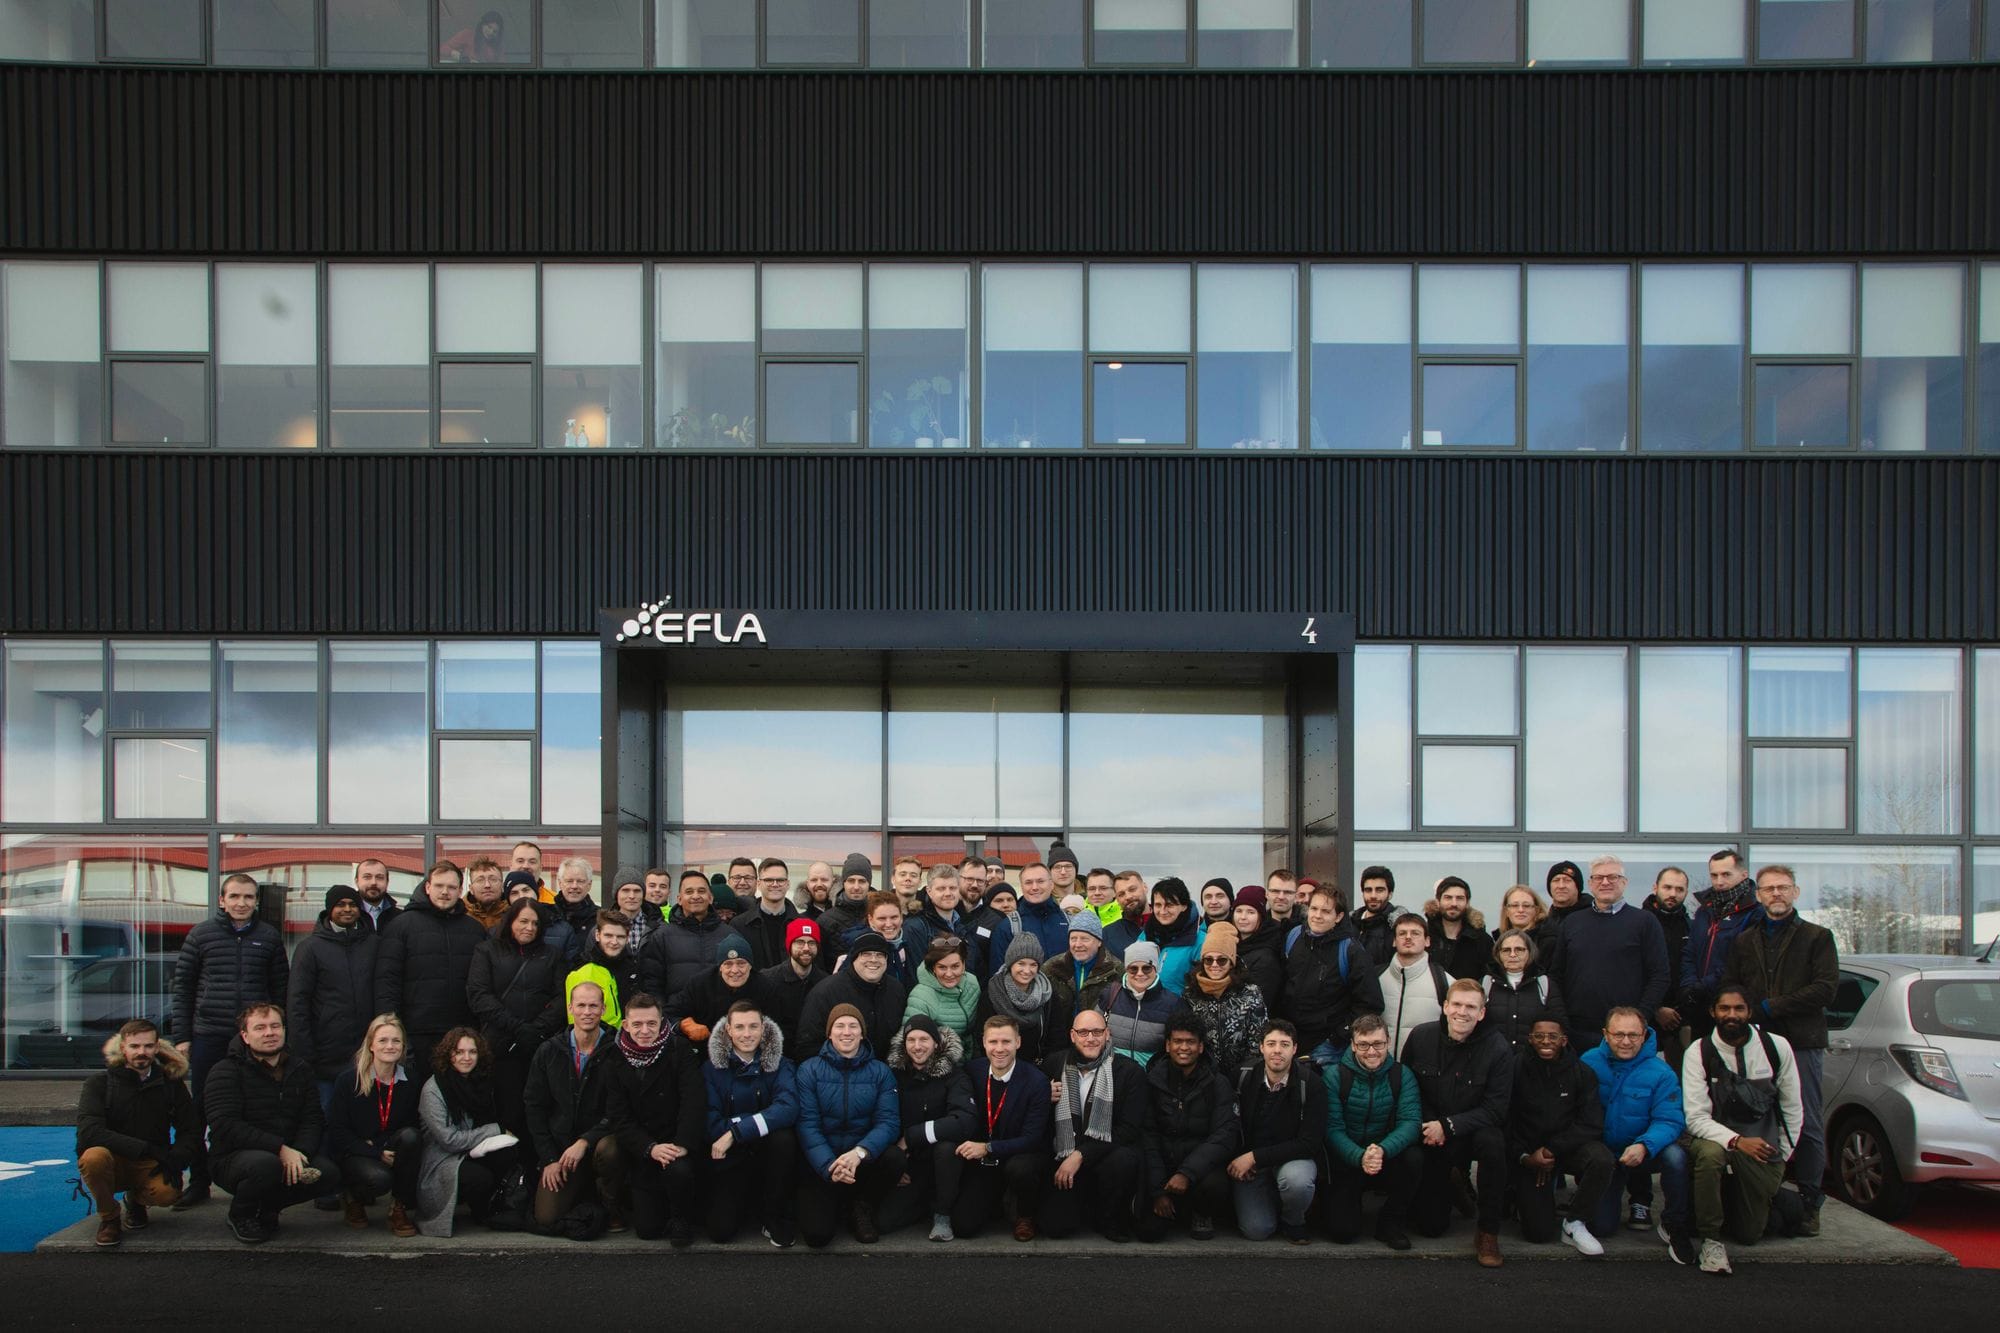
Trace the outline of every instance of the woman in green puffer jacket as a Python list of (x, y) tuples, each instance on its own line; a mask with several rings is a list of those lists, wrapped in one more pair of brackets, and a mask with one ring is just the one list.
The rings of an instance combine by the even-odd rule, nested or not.
[(903, 1019), (919, 1015), (929, 1017), (941, 1027), (955, 1031), (963, 1040), (969, 1037), (981, 990), (967, 977), (967, 947), (958, 937), (946, 935), (934, 939), (927, 951), (916, 983), (909, 994)]

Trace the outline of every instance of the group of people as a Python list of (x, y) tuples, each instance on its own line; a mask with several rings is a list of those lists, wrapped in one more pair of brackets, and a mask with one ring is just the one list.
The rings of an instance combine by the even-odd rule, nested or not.
[(799, 885), (782, 859), (737, 860), (717, 883), (701, 870), (620, 873), (600, 908), (588, 862), (565, 859), (545, 887), (536, 846), (521, 843), (510, 865), (438, 863), (400, 906), (382, 861), (363, 860), (290, 960), (247, 875), (223, 882), (218, 915), (189, 934), (175, 976), (176, 1048), (144, 1019), (125, 1024), (81, 1096), (77, 1150), (105, 1246), (146, 1225), (149, 1206), (196, 1207), (221, 1185), (238, 1240), (266, 1240), (287, 1207), (313, 1200), (360, 1228), (383, 1199), (393, 1233), (451, 1235), (462, 1203), (474, 1222), (584, 1238), (629, 1227), (641, 1238), (726, 1243), (754, 1223), (775, 1246), (826, 1246), (844, 1226), (861, 1243), (924, 1221), (940, 1243), (1002, 1225), (1023, 1242), (1091, 1229), (1113, 1240), (1212, 1236), (1225, 1219), (1251, 1239), (1356, 1241), (1375, 1193), (1373, 1237), (1393, 1250), (1470, 1218), (1478, 1262), (1498, 1267), (1503, 1218), (1531, 1242), (1562, 1241), (1592, 1256), (1619, 1227), (1655, 1233), (1676, 1261), (1728, 1273), (1727, 1240), (1751, 1245), (1769, 1231), (1816, 1235), (1825, 1161), (1817, 1083), (1838, 965), (1830, 932), (1797, 917), (1794, 873), (1719, 851), (1690, 916), (1687, 873), (1668, 867), (1636, 908), (1616, 857), (1551, 867), (1546, 894), (1514, 885), (1490, 934), (1464, 880), (1446, 876), (1419, 912), (1395, 906), (1392, 870), (1368, 866), (1354, 911), (1342, 889), (1274, 869), (1259, 886), (1086, 870), (1062, 843), (1010, 883), (997, 863), (893, 863), (883, 891), (865, 854), (810, 866)]

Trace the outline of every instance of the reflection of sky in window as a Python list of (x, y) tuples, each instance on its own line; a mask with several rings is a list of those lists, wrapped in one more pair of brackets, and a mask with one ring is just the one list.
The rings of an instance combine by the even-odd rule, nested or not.
[(448, 739), (439, 743), (439, 819), (525, 819), (531, 817), (531, 743), (526, 740), (468, 740)]
[(318, 650), (313, 644), (223, 644), (223, 691), (220, 702), (218, 818), (225, 821), (311, 823), (318, 818)]
[(440, 729), (529, 730), (535, 726), (535, 645), (531, 642), (484, 642), (438, 645), (437, 725)]
[(891, 712), (889, 719), (889, 820), (902, 825), (962, 828), (994, 823), (1058, 828), (1062, 822), (1062, 717), (1055, 712)]
[[(881, 713), (874, 711), (776, 710), (689, 710), (680, 715), (680, 752), (670, 757), (669, 822), (724, 824), (878, 824), (881, 816)], [(675, 795), (680, 800), (677, 819), (671, 805)]]
[(428, 644), (338, 644), (331, 645), (328, 739), (329, 819), (334, 822), (422, 823), (429, 814), (427, 710)]
[[(1266, 761), (1263, 718), (1257, 715), (1146, 714), (1073, 712), (1070, 749), (1071, 821), (1076, 824), (1136, 827), (1255, 827), (1263, 825), (1263, 794)], [(1282, 754), (1273, 754), (1268, 761), (1282, 764)]]
[(1738, 651), (1730, 648), (1649, 648), (1640, 650), (1638, 755), (1641, 829), (1648, 831), (1736, 830), (1740, 821), (1740, 708), (1738, 702)]
[(1361, 867), (1377, 864), (1389, 867), (1396, 876), (1395, 903), (1411, 911), (1418, 910), (1430, 896), (1437, 880), (1451, 873), (1468, 880), (1472, 891), (1472, 904), (1487, 917), (1490, 929), (1506, 889), (1518, 880), (1514, 843), (1384, 841), (1355, 843), (1354, 877), (1346, 881), (1350, 887), (1357, 882)]
[(543, 647), (542, 752), (542, 821), (550, 824), (597, 823), (601, 816), (601, 657), (598, 645), (587, 643), (545, 643)]
[(1860, 653), (1858, 682), (1856, 826), (1859, 832), (1904, 835), (1959, 833), (1962, 796), (1959, 695), (1961, 655), (1957, 649), (1923, 650), (1864, 650)]
[(1529, 648), (1527, 656), (1526, 703), (1526, 821), (1530, 828), (1619, 831), (1626, 827), (1626, 667), (1623, 649)]

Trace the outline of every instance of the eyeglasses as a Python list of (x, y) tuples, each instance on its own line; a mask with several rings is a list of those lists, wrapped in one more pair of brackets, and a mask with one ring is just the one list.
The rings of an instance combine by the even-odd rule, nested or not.
[(1102, 1027), (1072, 1027), (1072, 1036), (1093, 1037), (1103, 1037), (1108, 1035), (1108, 1028)]
[(1156, 972), (1158, 970), (1155, 965), (1147, 964), (1132, 964), (1127, 967), (1127, 972), (1132, 973), (1143, 973), (1148, 974)]
[(1233, 965), (1235, 959), (1225, 956), (1205, 956), (1201, 961), (1204, 966), (1226, 966)]
[(1621, 874), (1593, 874), (1589, 876), (1591, 884), (1609, 884), (1626, 882), (1627, 877)]
[(783, 876), (769, 877), (760, 878), (758, 882), (764, 885), (782, 887), (788, 886), (789, 882), (787, 878)]
[(1389, 1043), (1385, 1040), (1377, 1041), (1356, 1041), (1351, 1044), (1354, 1050), (1361, 1051), (1373, 1051), (1386, 1050)]

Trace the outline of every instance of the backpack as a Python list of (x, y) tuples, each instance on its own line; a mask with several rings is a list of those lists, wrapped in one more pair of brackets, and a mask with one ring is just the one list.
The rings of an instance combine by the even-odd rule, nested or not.
[(1767, 1031), (1760, 1027), (1755, 1029), (1772, 1072), (1770, 1080), (1752, 1079), (1728, 1069), (1711, 1039), (1702, 1039), (1701, 1046), (1705, 1078), (1710, 1090), (1712, 1114), (1718, 1122), (1734, 1127), (1733, 1122), (1760, 1124), (1769, 1121), (1774, 1123), (1778, 1136), (1785, 1134), (1776, 1085), (1780, 1064), (1775, 1044)]
[[(1356, 1072), (1343, 1062), (1337, 1066), (1339, 1073), (1339, 1090), (1343, 1109), (1350, 1095)], [(1404, 1065), (1399, 1060), (1391, 1067), (1389, 1080), (1392, 1099), (1399, 1102), (1402, 1090)]]
[[(1339, 978), (1345, 984), (1349, 978), (1349, 947), (1352, 942), (1352, 937), (1343, 937), (1338, 941), (1337, 952), (1337, 962)], [(1303, 936), (1305, 929), (1302, 925), (1292, 929), (1286, 940), (1285, 954), (1288, 958), (1299, 939)]]
[[(1543, 1005), (1547, 1006), (1550, 990), (1550, 981), (1546, 973), (1538, 973), (1535, 979), (1538, 996)], [(1482, 992), (1489, 1000), (1495, 979), (1489, 974), (1481, 979)]]

